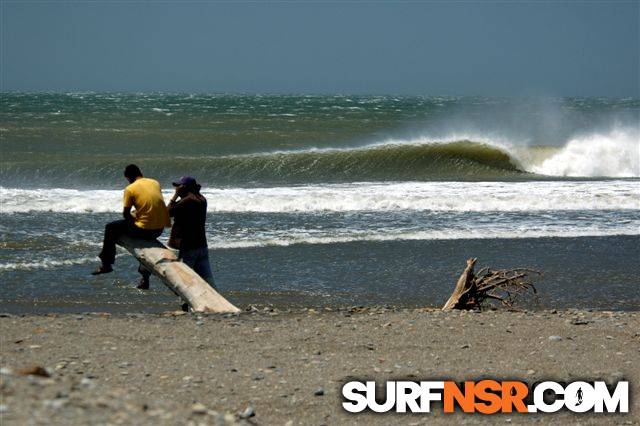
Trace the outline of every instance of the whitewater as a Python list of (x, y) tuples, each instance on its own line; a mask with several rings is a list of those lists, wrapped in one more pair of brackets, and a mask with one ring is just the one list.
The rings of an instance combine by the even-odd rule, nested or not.
[(614, 129), (606, 133), (598, 133), (572, 138), (556, 153), (539, 164), (530, 166), (528, 171), (544, 175), (555, 176), (584, 177), (640, 177), (640, 127), (636, 128)]
[[(481, 182), (415, 182), (338, 184), (256, 188), (206, 188), (201, 191), (208, 199), (208, 212), (246, 212), (283, 213), (344, 212), (357, 211), (390, 212), (401, 210), (447, 212), (531, 212), (563, 210), (640, 210), (640, 189), (637, 181), (609, 180), (605, 181)], [(49, 212), (66, 213), (93, 213), (120, 212), (122, 191), (116, 190), (37, 189), (33, 190), (0, 187), (3, 213)], [(171, 197), (172, 191), (163, 191), (166, 201)]]

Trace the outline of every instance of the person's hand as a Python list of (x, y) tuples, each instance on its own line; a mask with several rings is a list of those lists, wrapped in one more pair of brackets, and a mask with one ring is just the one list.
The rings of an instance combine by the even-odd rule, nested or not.
[(171, 200), (171, 201), (176, 202), (178, 198), (182, 197), (182, 195), (184, 187), (182, 185), (177, 187), (176, 188), (174, 194)]

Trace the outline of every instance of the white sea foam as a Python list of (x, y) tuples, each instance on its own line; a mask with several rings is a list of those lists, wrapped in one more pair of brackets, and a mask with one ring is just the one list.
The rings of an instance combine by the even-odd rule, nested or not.
[(47, 258), (39, 261), (27, 262), (21, 261), (17, 262), (1, 263), (0, 266), (0, 272), (6, 271), (21, 270), (49, 269), (66, 266), (70, 266), (84, 264), (92, 262), (97, 262), (97, 256), (93, 256), (91, 257), (83, 257), (72, 259), (51, 259)]
[[(640, 186), (637, 181), (615, 180), (611, 181), (495, 182), (413, 182), (391, 183), (362, 183), (263, 188), (235, 188), (207, 189), (203, 191), (209, 202), (208, 206), (209, 212), (272, 212), (276, 213), (303, 212), (396, 211), (400, 210), (476, 212), (485, 211), (509, 211), (582, 210), (640, 210)], [(83, 190), (56, 188), (52, 189), (25, 189), (0, 187), (1, 213), (36, 212), (97, 213), (121, 211), (122, 190)], [(169, 198), (171, 193), (165, 191), (165, 198)]]
[(557, 153), (539, 165), (530, 167), (530, 171), (540, 174), (555, 176), (588, 177), (640, 177), (640, 131), (636, 129), (615, 129), (608, 133), (590, 135), (572, 139)]
[[(100, 262), (96, 254), (95, 256), (85, 256), (68, 259), (57, 259), (46, 257), (37, 261), (23, 261), (0, 263), (0, 272), (22, 270), (52, 269), (62, 267), (80, 265), (91, 263), (96, 263)], [(115, 256), (118, 258), (122, 257), (122, 253)]]
[(330, 244), (354, 242), (374, 242), (397, 241), (430, 240), (490, 239), (535, 238), (555, 237), (562, 238), (581, 237), (639, 235), (637, 224), (615, 229), (610, 229), (594, 226), (571, 229), (560, 227), (546, 227), (532, 228), (522, 227), (499, 229), (482, 229), (414, 231), (382, 232), (337, 232), (331, 235), (312, 235), (305, 233), (286, 232), (281, 235), (265, 236), (247, 239), (217, 239), (213, 237), (209, 237), (209, 245), (211, 249), (222, 249), (245, 248), (276, 246), (289, 246), (299, 244)]

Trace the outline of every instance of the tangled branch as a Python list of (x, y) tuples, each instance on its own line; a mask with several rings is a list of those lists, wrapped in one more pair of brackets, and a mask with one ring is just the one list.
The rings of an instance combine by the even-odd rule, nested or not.
[(532, 294), (537, 296), (537, 291), (530, 278), (533, 274), (540, 277), (541, 273), (533, 269), (527, 268), (499, 269), (483, 268), (476, 273), (473, 271), (477, 258), (467, 259), (467, 266), (461, 275), (451, 296), (442, 309), (446, 310), (457, 309), (480, 309), (487, 300), (494, 300), (511, 309), (524, 297)]

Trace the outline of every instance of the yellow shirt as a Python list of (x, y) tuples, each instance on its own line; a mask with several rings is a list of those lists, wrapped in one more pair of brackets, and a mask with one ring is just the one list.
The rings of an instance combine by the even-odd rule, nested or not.
[(124, 193), (124, 207), (135, 207), (135, 225), (141, 228), (150, 230), (159, 229), (166, 227), (170, 227), (170, 221), (168, 211), (162, 195), (159, 183), (155, 180), (143, 177), (138, 179), (126, 187)]

